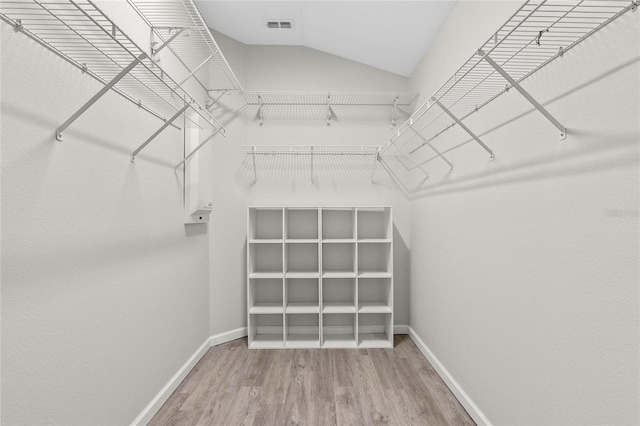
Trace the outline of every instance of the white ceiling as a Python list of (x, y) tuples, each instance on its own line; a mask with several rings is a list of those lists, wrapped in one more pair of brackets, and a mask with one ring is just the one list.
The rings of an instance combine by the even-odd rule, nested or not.
[[(405, 76), (410, 75), (426, 52), (431, 42), (454, 5), (455, 1), (422, 0), (404, 1), (330, 1), (240, 1), (196, 0), (196, 4), (208, 25), (215, 30), (246, 44), (253, 45), (292, 45), (305, 46)], [(266, 21), (293, 18), (295, 29), (267, 29)]]

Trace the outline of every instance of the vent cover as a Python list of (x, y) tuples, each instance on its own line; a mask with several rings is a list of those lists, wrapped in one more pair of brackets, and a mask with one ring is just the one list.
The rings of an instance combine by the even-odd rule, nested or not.
[(272, 19), (274, 20), (270, 20), (266, 21), (266, 24), (267, 28), (272, 29), (293, 29), (294, 25), (293, 20), (289, 19)]

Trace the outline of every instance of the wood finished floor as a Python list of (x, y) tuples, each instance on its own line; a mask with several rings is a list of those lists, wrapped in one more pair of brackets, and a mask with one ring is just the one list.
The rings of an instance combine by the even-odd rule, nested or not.
[(405, 425), (474, 425), (473, 421), (407, 335), (395, 335), (395, 349), (324, 349), (248, 350), (246, 337), (211, 348), (152, 419), (149, 425), (365, 425), (382, 424)]

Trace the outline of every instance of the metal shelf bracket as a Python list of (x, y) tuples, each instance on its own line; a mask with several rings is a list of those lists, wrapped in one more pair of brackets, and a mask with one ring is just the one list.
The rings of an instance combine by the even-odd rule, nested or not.
[(154, 139), (167, 127), (176, 119), (183, 114), (185, 110), (192, 106), (188, 103), (184, 103), (186, 104), (179, 110), (169, 119), (155, 132), (144, 142), (132, 153), (131, 162), (134, 163), (136, 155), (141, 151)]
[(69, 118), (56, 130), (55, 136), (56, 140), (61, 141), (63, 140), (63, 131), (67, 128), (106, 93), (117, 83), (123, 78), (137, 65), (148, 56), (146, 53), (142, 53), (102, 88), (88, 101)]
[(263, 109), (263, 103), (262, 98), (259, 94), (258, 96), (259, 105), (258, 108), (258, 114), (259, 124), (262, 128), (264, 120)]
[(428, 145), (436, 154), (439, 157), (450, 166), (450, 172), (453, 172), (454, 168), (453, 164), (437, 149), (423, 136), (417, 131), (412, 127), (409, 128), (422, 140), (424, 144)]
[[(110, 81), (88, 101), (58, 128), (55, 134), (56, 140), (61, 141), (63, 140), (63, 131), (67, 128), (97, 101), (110, 90), (135, 67), (149, 56), (144, 52), (136, 57), (129, 65), (124, 68)], [(157, 53), (163, 49), (181, 33), (181, 31), (179, 31), (156, 49), (154, 54)], [(111, 36), (115, 38), (113, 31)]]
[(379, 146), (374, 156), (373, 164), (372, 168), (371, 181), (370, 183), (373, 185), (374, 184), (374, 180), (376, 165), (379, 160), (380, 162), (380, 152), (381, 150)]
[(313, 173), (313, 161), (314, 155), (313, 157), (314, 147), (312, 146), (310, 146), (310, 182), (309, 186), (313, 186), (314, 183), (313, 178), (314, 174)]
[(181, 161), (174, 167), (174, 172), (175, 172), (184, 164), (203, 147), (218, 133), (217, 128), (211, 135), (206, 138), (195, 148)]
[(397, 97), (396, 97), (393, 103), (391, 110), (391, 126), (392, 130), (394, 127), (395, 129), (397, 116), (396, 114), (397, 110), (397, 106), (399, 98)]
[(252, 159), (254, 175), (254, 179), (253, 184), (256, 184), (257, 182), (257, 176), (256, 159), (255, 146), (253, 146), (251, 147)]
[(560, 139), (566, 139), (567, 132), (565, 127), (557, 120), (515, 80), (501, 67), (491, 58), (480, 49), (478, 53), (482, 58), (485, 61), (490, 65), (513, 87), (530, 103), (552, 123), (560, 132)]
[(480, 145), (490, 154), (490, 159), (494, 160), (495, 157), (493, 152), (487, 145), (483, 143), (481, 139), (473, 132), (463, 123), (448, 109), (438, 100), (434, 98), (430, 99), (437, 105), (451, 118), (467, 133)]

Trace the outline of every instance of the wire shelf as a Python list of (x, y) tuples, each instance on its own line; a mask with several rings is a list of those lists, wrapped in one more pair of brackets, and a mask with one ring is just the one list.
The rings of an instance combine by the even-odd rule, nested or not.
[(252, 91), (243, 93), (246, 102), (245, 111), (247, 116), (257, 118), (262, 126), (264, 119), (283, 120), (311, 120), (321, 118), (328, 120), (326, 125), (330, 125), (332, 119), (359, 120), (378, 120), (389, 119), (394, 127), (398, 115), (404, 112), (397, 108), (410, 106), (419, 94), (412, 92), (298, 92)]
[(244, 145), (240, 147), (240, 151), (248, 154), (265, 155), (335, 155), (339, 156), (346, 155), (354, 155), (358, 156), (365, 155), (377, 155), (380, 148), (374, 145)]
[[(318, 159), (324, 159), (319, 165), (326, 167), (333, 163), (334, 168), (343, 170), (352, 167), (371, 168), (370, 181), (374, 182), (376, 166), (379, 158), (380, 147), (376, 145), (244, 145), (239, 148), (251, 161), (253, 172), (253, 183), (257, 183), (259, 166), (256, 157), (271, 157), (279, 159), (266, 164), (261, 164), (260, 168), (271, 165), (278, 169), (290, 168), (298, 157), (305, 157), (300, 160), (305, 162), (309, 168), (309, 182), (314, 185), (314, 163), (318, 167)], [(349, 160), (348, 167), (344, 161)]]
[[(482, 45), (477, 54), (468, 59), (431, 97), (416, 109), (406, 122), (401, 125), (383, 148), (386, 157), (396, 159), (408, 170), (420, 169), (427, 174), (423, 167), (428, 163), (439, 158), (448, 162), (443, 154), (464, 145), (459, 145), (438, 151), (432, 142), (452, 127), (459, 126), (466, 131), (493, 156), (493, 152), (461, 122), (511, 89), (517, 89), (564, 134), (564, 129), (550, 114), (519, 86), (520, 83), (625, 13), (638, 7), (636, 1), (624, 0), (564, 0), (558, 1), (530, 0), (524, 3), (499, 30)], [(422, 149), (429, 146), (431, 155), (425, 159)]]
[[(241, 86), (201, 15), (192, 0), (127, 0), (152, 29), (161, 42), (168, 40), (176, 28), (187, 28), (189, 33), (188, 37), (176, 39), (169, 48), (190, 73), (194, 72), (193, 77), (205, 90), (209, 90), (209, 80), (216, 86), (210, 90), (234, 90), (243, 91)], [(201, 68), (208, 69), (208, 81), (204, 82), (194, 73)]]
[(262, 92), (253, 91), (243, 93), (247, 104), (252, 105), (327, 105), (368, 106), (391, 106), (395, 103), (399, 106), (407, 106), (411, 104), (418, 94), (417, 93), (397, 92), (276, 92), (272, 91)]
[(138, 58), (139, 62), (111, 88), (118, 93), (148, 112), (166, 122), (168, 116), (173, 115), (187, 104), (210, 125), (217, 130), (224, 134), (224, 127), (219, 123), (185, 90), (168, 75), (130, 38), (90, 0), (1, 0), (0, 5), (0, 17), (15, 28), (82, 70), (105, 85), (121, 73)]

